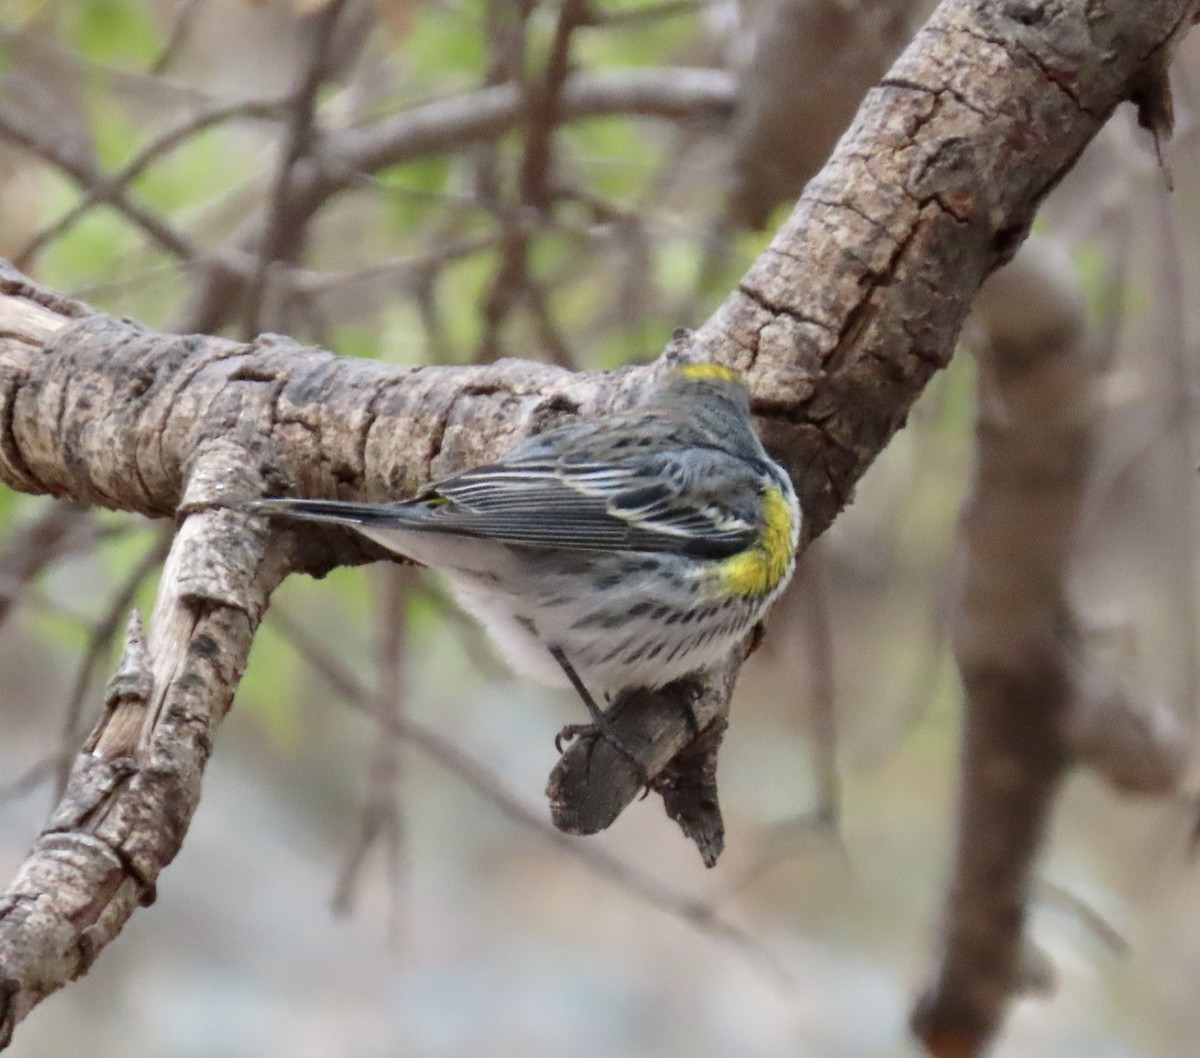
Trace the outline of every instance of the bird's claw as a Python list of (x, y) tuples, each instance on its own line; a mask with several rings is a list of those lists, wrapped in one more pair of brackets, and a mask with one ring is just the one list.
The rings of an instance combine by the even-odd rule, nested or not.
[(576, 738), (586, 734), (595, 734), (595, 724), (565, 724), (557, 733), (554, 738), (554, 744), (557, 752), (561, 755), (565, 752), (565, 747)]
[(561, 756), (572, 741), (578, 738), (593, 741), (602, 739), (607, 742), (637, 770), (643, 798), (650, 792), (650, 777), (645, 768), (634, 752), (620, 739), (607, 723), (599, 722), (573, 723), (564, 725), (555, 736), (555, 749)]

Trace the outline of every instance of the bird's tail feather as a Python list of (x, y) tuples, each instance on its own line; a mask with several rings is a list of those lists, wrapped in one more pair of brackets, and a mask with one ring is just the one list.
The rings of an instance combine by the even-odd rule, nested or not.
[(410, 515), (406, 517), (406, 506), (398, 504), (375, 504), (323, 499), (276, 498), (253, 501), (245, 508), (254, 513), (344, 524), (358, 526), (387, 525), (400, 525), (417, 520)]

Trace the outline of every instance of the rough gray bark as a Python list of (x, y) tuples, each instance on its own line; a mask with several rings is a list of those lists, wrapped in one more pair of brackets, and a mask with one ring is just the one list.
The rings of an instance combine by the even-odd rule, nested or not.
[[(181, 519), (143, 650), (131, 634), (122, 676), (110, 689), (109, 711), (76, 763), (68, 792), (14, 883), (0, 899), (0, 1043), (39, 1000), (82, 972), (152, 890), (159, 873), (178, 851), (194, 809), (213, 730), (227, 709), (269, 592), (284, 574), (373, 557), (368, 547), (338, 532), (268, 535), (264, 524), (229, 508), (256, 493), (382, 498), (406, 495), (432, 475), (492, 457), (529, 432), (576, 417), (595, 417), (634, 398), (656, 367), (588, 375), (514, 361), (470, 369), (398, 369), (339, 358), (266, 335), (251, 343), (157, 335), (38, 290), (10, 271), (0, 276), (0, 480), (14, 488)], [(978, 285), (1024, 238), (1039, 203), (1120, 101), (1144, 93), (1196, 9), (1196, 0), (946, 0), (880, 86), (870, 92), (853, 126), (773, 242), (695, 339), (693, 353), (735, 365), (747, 372), (766, 442), (792, 473), (806, 513), (806, 541), (822, 531), (850, 498), (856, 479), (899, 426), (931, 373), (945, 364)], [(654, 777), (691, 735), (683, 709), (655, 721), (643, 766)], [(614, 800), (593, 771), (572, 796)], [(727, 709), (728, 691), (714, 696), (711, 722)], [(735, 663), (713, 685), (731, 688)]]

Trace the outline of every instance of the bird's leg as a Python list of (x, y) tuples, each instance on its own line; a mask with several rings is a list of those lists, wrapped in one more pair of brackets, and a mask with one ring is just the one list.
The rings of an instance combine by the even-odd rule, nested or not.
[(604, 715), (561, 648), (551, 643), (548, 648), (552, 656), (559, 665), (573, 687), (579, 695), (596, 725), (603, 726), (604, 722)]
[(635, 766), (641, 778), (642, 786), (649, 789), (649, 778), (644, 767), (638, 758), (622, 741), (612, 729), (604, 713), (599, 707), (561, 648), (554, 644), (548, 644), (549, 652), (561, 668), (587, 708), (592, 720), (590, 724), (568, 724), (563, 726), (555, 737), (556, 750), (561, 754), (563, 750), (563, 744), (581, 736), (601, 737), (605, 739)]

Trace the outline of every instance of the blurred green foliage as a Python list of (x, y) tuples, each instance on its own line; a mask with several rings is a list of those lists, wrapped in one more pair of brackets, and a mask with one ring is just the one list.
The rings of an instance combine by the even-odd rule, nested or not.
[(79, 55), (98, 62), (118, 66), (144, 67), (151, 63), (163, 45), (162, 29), (143, 5), (126, 0), (79, 0), (75, 3), (54, 5), (65, 20), (65, 39)]

